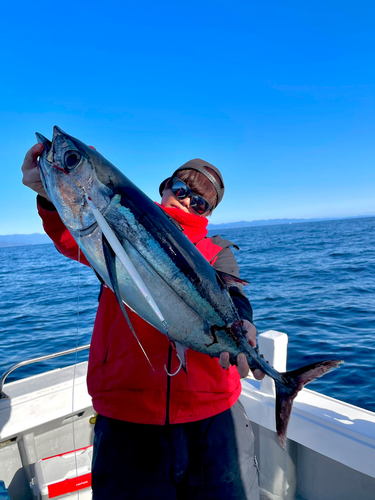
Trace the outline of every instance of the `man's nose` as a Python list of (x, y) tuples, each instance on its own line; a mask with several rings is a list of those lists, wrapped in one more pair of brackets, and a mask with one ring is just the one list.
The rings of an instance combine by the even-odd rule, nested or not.
[(191, 207), (190, 206), (190, 199), (191, 198), (187, 197), (180, 201), (181, 203), (182, 204), (187, 208)]

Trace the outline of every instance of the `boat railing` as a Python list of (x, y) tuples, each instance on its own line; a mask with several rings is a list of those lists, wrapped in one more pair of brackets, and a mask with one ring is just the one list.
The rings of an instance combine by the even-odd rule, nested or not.
[[(346, 491), (351, 483), (361, 485), (370, 493), (359, 497), (363, 499), (374, 498), (375, 472), (375, 413), (305, 388), (301, 390), (295, 399), (288, 429), (288, 436), (286, 451), (280, 447), (275, 430), (275, 393), (273, 380), (267, 376), (260, 382), (249, 377), (243, 380), (241, 399), (255, 430), (257, 447), (263, 452), (259, 453), (260, 479), (260, 486), (272, 500), (294, 500), (299, 490), (303, 490), (303, 482), (308, 483), (310, 490), (315, 490), (310, 498), (347, 498)], [(270, 330), (259, 335), (259, 350), (267, 361), (280, 372), (286, 372), (288, 336), (284, 333)], [(330, 477), (330, 481), (343, 495), (330, 494), (327, 484), (323, 496), (318, 484), (314, 484), (311, 480), (314, 474), (318, 477)], [(345, 472), (337, 468), (336, 463), (346, 466)], [(305, 498), (305, 494), (300, 495)]]
[(10, 373), (21, 367), (25, 366), (42, 361), (43, 361), (79, 352), (90, 348), (90, 344), (79, 346), (80, 347), (73, 348), (56, 353), (45, 355), (17, 363), (12, 366), (6, 371), (2, 374), (0, 382), (0, 399), (3, 399), (7, 397), (7, 395), (3, 393), (3, 389), (6, 379)]

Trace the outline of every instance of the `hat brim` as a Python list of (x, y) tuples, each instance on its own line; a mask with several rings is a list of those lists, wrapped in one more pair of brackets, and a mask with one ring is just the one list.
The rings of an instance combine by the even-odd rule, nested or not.
[(159, 192), (160, 196), (163, 196), (163, 193), (165, 189), (166, 185), (170, 178), (169, 176), (168, 178), (167, 178), (160, 184), (159, 188)]

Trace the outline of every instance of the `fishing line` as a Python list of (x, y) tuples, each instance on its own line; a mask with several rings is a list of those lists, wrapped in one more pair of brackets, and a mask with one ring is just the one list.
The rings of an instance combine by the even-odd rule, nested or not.
[[(76, 448), (75, 423), (74, 415), (75, 407), (74, 409), (75, 391), (75, 387), (76, 373), (78, 353), (78, 344), (80, 324), (79, 322), (80, 292), (80, 267), (81, 263), (80, 256), (81, 258), (80, 241), (80, 236), (78, 236), (78, 252), (77, 261), (78, 265), (77, 280), (77, 315), (76, 338), (76, 344), (75, 359), (73, 371), (72, 401), (72, 428), (73, 446), (75, 462), (76, 476), (78, 478), (78, 466), (77, 453), (75, 452)], [(79, 500), (79, 489), (77, 492)]]
[[(76, 473), (76, 477), (78, 477), (78, 463), (76, 449), (75, 424), (74, 413), (75, 384), (76, 377), (76, 373), (78, 354), (78, 350), (79, 328), (80, 328), (79, 321), (80, 292), (80, 270), (81, 258), (80, 239), (80, 235), (78, 235), (78, 252), (77, 261), (78, 265), (77, 282), (77, 317), (76, 340), (76, 344), (75, 359), (73, 373), (72, 400), (72, 428), (73, 446), (75, 462)], [(65, 170), (54, 163), (51, 165), (58, 170), (66, 174), (83, 192), (87, 197), (84, 187), (80, 184), (72, 177)], [(77, 492), (78, 500), (79, 500), (79, 489)]]

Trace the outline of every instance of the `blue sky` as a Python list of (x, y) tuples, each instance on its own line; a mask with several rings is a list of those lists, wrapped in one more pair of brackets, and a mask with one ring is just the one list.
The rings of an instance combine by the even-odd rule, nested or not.
[(95, 147), (153, 199), (158, 200), (158, 184), (173, 170), (191, 158), (200, 157), (220, 167), (226, 183), (226, 193), (223, 201), (211, 218), (212, 223), (278, 218), (301, 218), (375, 215), (375, 105), (374, 2), (222, 1), (116, 1), (108, 0), (41, 2), (19, 1), (2, 4), (0, 19), (1, 62), (0, 73), (0, 134), (2, 146), (0, 173), (0, 234), (43, 232), (35, 208), (35, 195), (21, 184), (20, 168), (25, 153), (35, 142), (34, 133), (38, 131), (50, 138), (55, 124), (74, 136)]

